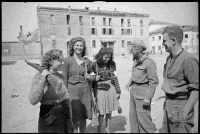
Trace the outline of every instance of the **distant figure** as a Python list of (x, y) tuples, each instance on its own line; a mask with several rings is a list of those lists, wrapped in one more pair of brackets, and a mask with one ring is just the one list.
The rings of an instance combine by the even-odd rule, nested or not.
[(163, 75), (164, 79), (163, 84), (161, 88), (165, 92), (166, 98), (164, 105), (164, 113), (162, 129), (158, 130), (162, 133), (191, 133), (191, 129), (194, 125), (194, 104), (198, 101), (199, 97), (199, 63), (193, 55), (182, 49), (182, 45), (181, 45), (183, 38), (183, 29), (179, 26), (166, 26), (162, 33), (163, 35), (163, 45), (165, 46), (165, 50), (171, 55), (168, 56), (164, 65), (164, 70)]
[(155, 125), (152, 121), (151, 114), (151, 101), (154, 95), (155, 91), (156, 88), (159, 82), (158, 76), (157, 75), (157, 71), (156, 64), (153, 59), (152, 59), (143, 52), (144, 51), (146, 50), (146, 46), (142, 40), (136, 40), (132, 45), (132, 51), (134, 63), (132, 69), (132, 75), (125, 87), (129, 92), (129, 87), (131, 87), (130, 94), (130, 104), (129, 113), (130, 129), (131, 133), (152, 133), (157, 132), (156, 126)]

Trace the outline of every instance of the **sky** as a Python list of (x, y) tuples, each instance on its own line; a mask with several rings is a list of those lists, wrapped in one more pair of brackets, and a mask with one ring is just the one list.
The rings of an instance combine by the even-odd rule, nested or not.
[(23, 28), (23, 33), (26, 34), (37, 29), (38, 29), (37, 12), (37, 6), (50, 7), (59, 7), (68, 8), (69, 5), (72, 8), (82, 9), (88, 7), (92, 10), (98, 10), (98, 6), (100, 10), (114, 11), (115, 7), (117, 11), (121, 11), (134, 13), (149, 14), (151, 19), (155, 21), (161, 21), (178, 24), (179, 25), (194, 25), (198, 26), (198, 2), (111, 2), (97, 1), (93, 2), (2, 2), (2, 41), (18, 41), (17, 37), (18, 37), (20, 29), (20, 24)]

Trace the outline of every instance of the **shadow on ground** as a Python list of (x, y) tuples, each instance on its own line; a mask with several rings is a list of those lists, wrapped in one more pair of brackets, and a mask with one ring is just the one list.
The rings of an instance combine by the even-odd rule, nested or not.
[(18, 61), (2, 61), (2, 65), (13, 65)]
[[(127, 125), (126, 118), (125, 116), (117, 115), (118, 116), (113, 116), (111, 120), (110, 131), (111, 133), (115, 133), (116, 131), (116, 133), (126, 131), (125, 127), (126, 123)], [(86, 133), (97, 133), (97, 126), (92, 126), (91, 122), (87, 127), (86, 129)], [(103, 129), (102, 131), (106, 130), (105, 129), (105, 117), (104, 120), (103, 125)]]

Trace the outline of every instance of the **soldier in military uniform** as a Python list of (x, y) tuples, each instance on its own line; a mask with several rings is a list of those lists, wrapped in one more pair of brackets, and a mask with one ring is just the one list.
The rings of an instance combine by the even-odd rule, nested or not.
[(163, 44), (165, 47), (165, 51), (169, 53), (169, 55), (166, 60), (166, 63), (164, 64), (163, 79), (162, 89), (165, 93), (166, 101), (165, 99), (163, 111), (164, 110), (163, 124), (162, 127), (159, 131), (161, 133), (191, 133), (191, 128), (194, 127), (194, 106), (199, 99), (199, 62), (193, 55), (182, 49), (182, 42), (184, 34), (183, 29), (179, 26), (173, 25), (175, 26), (166, 26), (162, 33), (163, 35)]
[(153, 59), (152, 59), (142, 51), (146, 51), (146, 46), (142, 40), (136, 40), (132, 45), (131, 52), (133, 55), (133, 59), (134, 63), (132, 69), (132, 75), (129, 81), (126, 85), (126, 90), (130, 91), (129, 90), (130, 86), (131, 87), (130, 92), (130, 104), (129, 113), (130, 127), (131, 133), (152, 133), (157, 131), (155, 125), (152, 121), (151, 114), (151, 102), (152, 98), (154, 95), (157, 84), (158, 86), (159, 80), (157, 75), (157, 71), (156, 64)]

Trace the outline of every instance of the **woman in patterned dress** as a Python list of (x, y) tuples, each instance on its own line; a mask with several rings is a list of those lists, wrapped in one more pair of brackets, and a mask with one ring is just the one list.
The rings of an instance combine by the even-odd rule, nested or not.
[(97, 102), (99, 114), (98, 119), (99, 120), (98, 133), (101, 133), (102, 131), (102, 126), (104, 115), (106, 115), (106, 132), (109, 133), (109, 129), (111, 120), (112, 111), (117, 110), (118, 110), (118, 100), (121, 93), (120, 88), (119, 86), (114, 86), (114, 82), (113, 84), (112, 79), (115, 76), (116, 68), (115, 62), (113, 60), (113, 52), (112, 48), (111, 48), (103, 47), (105, 48), (101, 48), (95, 58), (96, 62), (96, 69), (95, 73), (97, 74), (96, 78), (97, 88), (97, 93), (96, 98), (97, 96)]
[[(72, 118), (75, 131), (76, 132), (84, 133), (86, 130), (86, 119), (91, 119), (92, 117), (92, 96), (90, 87), (89, 82), (93, 80), (92, 79), (89, 74), (92, 72), (92, 61), (85, 57), (83, 56), (86, 56), (86, 46), (85, 41), (86, 40), (81, 37), (75, 37), (70, 40), (69, 45), (69, 54), (71, 55), (64, 59), (64, 65), (62, 66), (63, 76), (64, 74), (65, 83), (69, 91), (72, 109)], [(86, 68), (87, 66), (87, 72), (85, 72), (86, 70), (85, 66)]]

